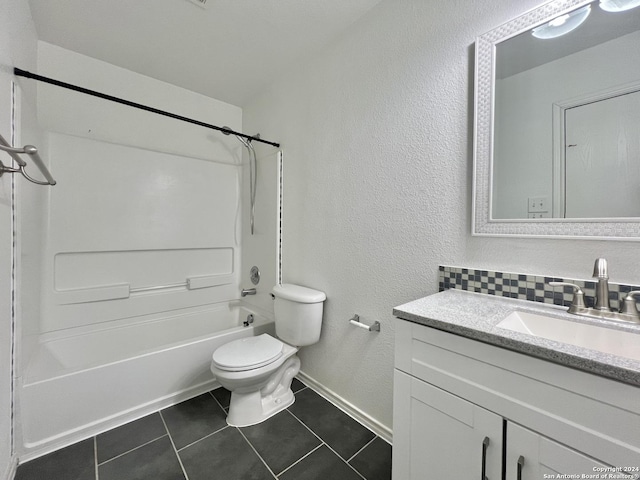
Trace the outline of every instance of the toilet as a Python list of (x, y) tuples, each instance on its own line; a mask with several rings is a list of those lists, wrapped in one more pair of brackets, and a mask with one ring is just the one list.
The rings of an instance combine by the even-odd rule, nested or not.
[(281, 284), (273, 287), (275, 325), (276, 337), (266, 334), (238, 339), (223, 345), (214, 351), (211, 364), (211, 370), (220, 384), (231, 392), (231, 398), (227, 422), (231, 426), (243, 427), (260, 423), (291, 405), (295, 401), (291, 386), (292, 379), (300, 371), (300, 361), (296, 353), (300, 347), (317, 343), (320, 336), (325, 293), (305, 287), (291, 284)]

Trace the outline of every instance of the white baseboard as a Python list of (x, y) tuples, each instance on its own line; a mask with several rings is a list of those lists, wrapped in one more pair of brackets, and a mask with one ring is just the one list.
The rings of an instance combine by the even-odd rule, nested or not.
[(391, 444), (393, 435), (392, 430), (334, 392), (303, 372), (299, 372), (298, 377), (303, 383), (318, 393), (330, 402), (387, 442)]

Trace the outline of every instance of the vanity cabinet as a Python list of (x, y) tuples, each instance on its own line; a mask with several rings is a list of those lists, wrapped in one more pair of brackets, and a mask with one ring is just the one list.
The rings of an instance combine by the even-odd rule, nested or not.
[(593, 475), (599, 477), (601, 472), (607, 472), (611, 466), (593, 459), (530, 430), (509, 422), (505, 422), (507, 443), (505, 463), (507, 479), (515, 479), (530, 480), (563, 478), (558, 476), (564, 474)]
[(394, 440), (393, 480), (465, 478), (477, 478), (500, 479), (502, 470), (502, 458), (503, 420), (500, 416), (422, 381), (396, 370), (394, 377)]
[(394, 378), (394, 437), (393, 480), (460, 478), (476, 478), (491, 480), (539, 480), (545, 478), (571, 478), (558, 475), (579, 475), (573, 478), (617, 478), (596, 475), (613, 472), (616, 467), (636, 469), (640, 466), (640, 389), (633, 386), (408, 321), (399, 320), (396, 324), (396, 354)]

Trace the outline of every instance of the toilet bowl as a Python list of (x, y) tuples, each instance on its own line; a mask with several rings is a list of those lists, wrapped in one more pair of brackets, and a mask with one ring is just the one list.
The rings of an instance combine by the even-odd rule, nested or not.
[(300, 361), (296, 354), (298, 350), (265, 333), (259, 336), (240, 339), (224, 345), (215, 351), (212, 360), (211, 370), (221, 385), (231, 392), (231, 399), (227, 423), (232, 426), (242, 427), (259, 423), (291, 405), (295, 399), (290, 387), (292, 380), (299, 371)]
[(215, 350), (212, 357), (211, 370), (220, 384), (232, 393), (227, 421), (230, 426), (242, 427), (260, 423), (291, 405), (294, 401), (291, 382), (300, 369), (300, 360), (296, 354), (300, 346), (311, 345), (319, 340), (322, 315), (322, 305), (326, 297), (324, 293), (301, 286), (285, 284), (275, 286), (272, 291), (274, 299), (274, 313), (277, 339), (267, 334), (239, 339), (228, 343)]

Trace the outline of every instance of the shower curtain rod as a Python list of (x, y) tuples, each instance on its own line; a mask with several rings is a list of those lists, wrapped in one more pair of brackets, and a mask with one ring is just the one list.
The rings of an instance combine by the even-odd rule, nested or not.
[(14, 74), (20, 76), (44, 82), (50, 84), (107, 100), (143, 110), (207, 128), (219, 131), (225, 134), (232, 134), (250, 140), (274, 146), (279, 148), (280, 144), (262, 139), (256, 136), (251, 136), (225, 128), (203, 122), (151, 107), (85, 88), (29, 72), (18, 68), (14, 68)]

